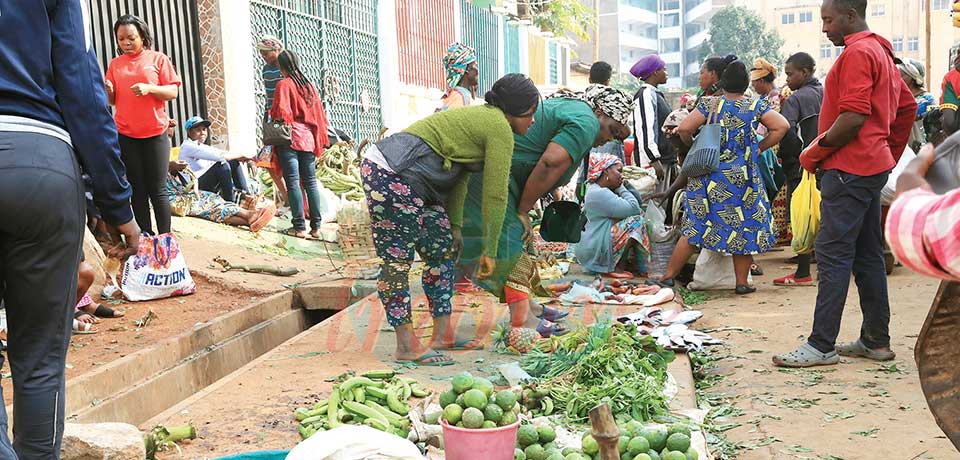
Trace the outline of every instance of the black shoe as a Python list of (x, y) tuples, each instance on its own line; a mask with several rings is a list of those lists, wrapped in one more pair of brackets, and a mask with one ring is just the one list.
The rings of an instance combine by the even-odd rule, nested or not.
[(738, 295), (745, 295), (750, 294), (756, 292), (757, 289), (755, 287), (751, 287), (746, 285), (737, 285), (735, 289), (735, 293)]

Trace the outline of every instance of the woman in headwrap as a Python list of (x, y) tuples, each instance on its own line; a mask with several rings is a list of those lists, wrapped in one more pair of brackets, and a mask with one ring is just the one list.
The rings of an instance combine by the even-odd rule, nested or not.
[[(760, 97), (765, 99), (773, 110), (779, 111), (780, 103), (780, 91), (775, 85), (777, 74), (777, 68), (763, 58), (758, 58), (754, 63), (750, 72), (751, 86), (755, 93)], [(764, 132), (761, 127), (760, 134)]]
[[(265, 103), (262, 121), (269, 120), (269, 112), (272, 107), (276, 85), (284, 78), (280, 70), (278, 62), (279, 53), (284, 49), (282, 41), (273, 35), (263, 35), (256, 45), (264, 62), (261, 72), (265, 94)], [(287, 191), (278, 156), (272, 146), (264, 146), (262, 151), (257, 157), (256, 166), (267, 170), (274, 184), (275, 195), (274, 200), (279, 205), (288, 202)]]
[(924, 89), (925, 79), (925, 66), (922, 62), (911, 59), (902, 60), (897, 58), (895, 61), (900, 72), (902, 78), (916, 99), (918, 107), (917, 120), (912, 129), (908, 144), (914, 152), (919, 152), (922, 145), (926, 143), (926, 136), (923, 127), (923, 118), (928, 113), (936, 109), (937, 105), (933, 96)]
[[(539, 91), (530, 79), (520, 74), (509, 74), (496, 81), (486, 99), (486, 105), (436, 113), (366, 149), (361, 170), (377, 255), (383, 260), (378, 286), (378, 293), (390, 323), (397, 332), (396, 360), (436, 366), (452, 364), (452, 359), (436, 350), (478, 348), (477, 342), (455, 340), (451, 319), (455, 260), (463, 243), (461, 232), (469, 171), (484, 171), (475, 176), (485, 192), (471, 204), (482, 222), (475, 235), (476, 256), (483, 271), (493, 272), (501, 225), (509, 215), (505, 201), (516, 135), (526, 134), (540, 100)], [(433, 335), (428, 346), (421, 347), (412, 326), (409, 274), (416, 252), (426, 264), (421, 281), (433, 315)]]
[(476, 95), (479, 73), (475, 48), (456, 42), (450, 45), (443, 59), (443, 65), (445, 70), (447, 89), (442, 99), (443, 103), (439, 110), (446, 110), (454, 108), (470, 106)]
[[(706, 175), (688, 178), (683, 174), (674, 186), (661, 196), (672, 196), (685, 186), (685, 215), (681, 227), (683, 236), (679, 240), (660, 284), (670, 286), (697, 247), (732, 255), (736, 280), (736, 293), (740, 295), (752, 293), (757, 290), (746, 283), (754, 254), (768, 252), (775, 241), (769, 203), (760, 173), (758, 161), (758, 153), (778, 144), (790, 126), (780, 114), (770, 110), (768, 103), (763, 99), (743, 97), (750, 83), (748, 73), (743, 63), (736, 61), (726, 66), (720, 84), (724, 96), (700, 99), (696, 110), (687, 117), (679, 127), (679, 133), (685, 144), (692, 144), (694, 135), (712, 114), (717, 114), (721, 128), (720, 141), (720, 166), (718, 170)], [(756, 131), (761, 124), (768, 129), (768, 135), (758, 142)]]
[(576, 246), (576, 259), (585, 269), (613, 278), (632, 278), (633, 274), (626, 268), (628, 249), (638, 245), (643, 254), (649, 253), (649, 246), (640, 204), (636, 197), (623, 186), (624, 182), (621, 173), (623, 165), (619, 158), (609, 154), (592, 154), (589, 161), (588, 183), (584, 201), (587, 223), (580, 242)]
[(700, 89), (697, 95), (697, 103), (702, 98), (717, 95), (722, 91), (720, 84), (721, 77), (729, 64), (738, 60), (737, 56), (732, 54), (724, 57), (714, 56), (705, 60), (699, 72), (699, 83)]
[[(594, 83), (581, 93), (562, 91), (543, 101), (534, 116), (535, 122), (525, 136), (516, 135), (509, 181), (509, 191), (506, 197), (507, 211), (500, 233), (496, 264), (483, 263), (481, 237), (485, 222), (478, 212), (484, 186), (477, 175), (471, 179), (463, 227), (464, 247), (460, 262), (467, 266), (479, 259), (480, 265), (475, 277), (478, 285), (510, 304), (511, 327), (538, 326), (541, 335), (548, 336), (558, 331), (552, 322), (565, 316), (555, 310), (546, 309), (531, 299), (531, 291), (540, 287), (535, 262), (524, 249), (533, 240), (529, 213), (540, 198), (556, 188), (568, 184), (592, 147), (602, 145), (613, 139), (624, 140), (630, 133), (631, 97), (619, 90)], [(500, 100), (504, 95), (492, 91), (487, 93), (487, 103)]]

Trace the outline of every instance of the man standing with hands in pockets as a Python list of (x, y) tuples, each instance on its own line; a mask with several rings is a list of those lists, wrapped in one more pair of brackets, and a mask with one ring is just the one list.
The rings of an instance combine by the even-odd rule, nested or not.
[[(840, 355), (880, 360), (892, 360), (896, 355), (890, 348), (889, 326), (890, 312), (883, 252), (880, 193), (908, 140), (916, 109), (916, 102), (894, 65), (892, 47), (889, 41), (871, 32), (865, 20), (867, 0), (825, 0), (822, 4), (823, 31), (834, 45), (846, 47), (827, 75), (819, 126), (820, 135), (800, 156), (804, 170), (817, 173), (821, 190), (821, 221), (815, 248), (820, 271), (813, 330), (806, 342), (796, 350), (772, 358), (776, 365), (786, 367), (803, 367), (838, 364)], [(855, 278), (860, 298), (863, 320), (859, 340), (836, 346), (851, 273)]]
[(140, 232), (130, 208), (130, 189), (119, 154), (116, 127), (109, 110), (103, 80), (92, 46), (86, 0), (0, 0), (0, 107), (0, 296), (7, 311), (9, 339), (7, 354), (13, 378), (14, 440), (10, 442), (6, 410), (0, 406), (0, 459), (43, 460), (59, 459), (64, 420), (65, 359), (70, 338), (85, 220), (85, 200), (80, 167), (93, 178), (95, 202), (115, 237), (123, 236), (125, 242), (109, 249), (111, 256), (123, 258), (137, 251)]

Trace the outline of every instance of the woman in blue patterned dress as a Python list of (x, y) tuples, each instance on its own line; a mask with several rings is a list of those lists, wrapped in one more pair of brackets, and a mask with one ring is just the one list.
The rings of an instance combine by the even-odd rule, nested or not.
[[(723, 95), (703, 98), (698, 102), (697, 107), (678, 127), (680, 138), (688, 145), (692, 144), (694, 135), (707, 121), (709, 114), (716, 114), (721, 126), (721, 149), (719, 170), (707, 175), (689, 178), (682, 176), (664, 196), (670, 196), (685, 185), (685, 216), (682, 226), (683, 236), (677, 244), (661, 283), (670, 285), (697, 247), (732, 255), (736, 277), (736, 294), (754, 293), (755, 289), (746, 283), (754, 255), (769, 251), (776, 239), (772, 226), (771, 206), (766, 195), (758, 162), (758, 154), (779, 143), (789, 127), (788, 122), (763, 99), (745, 98), (743, 94), (750, 84), (747, 68), (741, 61), (734, 61), (723, 72), (720, 83)], [(758, 142), (757, 129), (761, 124), (767, 129), (766, 136)]]

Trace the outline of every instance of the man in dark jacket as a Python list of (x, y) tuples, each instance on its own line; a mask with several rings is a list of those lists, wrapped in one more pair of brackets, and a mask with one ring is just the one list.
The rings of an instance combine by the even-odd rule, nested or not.
[(85, 221), (85, 199), (80, 167), (93, 178), (95, 204), (117, 238), (122, 233), (127, 246), (120, 245), (110, 250), (112, 256), (125, 257), (136, 250), (139, 232), (129, 204), (130, 190), (119, 154), (116, 127), (109, 111), (102, 77), (91, 44), (86, 0), (0, 0), (0, 193), (0, 293), (8, 320), (8, 355), (13, 380), (14, 442), (7, 437), (7, 412), (0, 406), (0, 459), (40, 460), (59, 459), (64, 419), (65, 360), (76, 299), (77, 276)]
[[(788, 85), (793, 92), (781, 105), (781, 113), (788, 121), (790, 128), (781, 142), (778, 153), (786, 176), (787, 190), (787, 212), (789, 213), (792, 196), (800, 182), (802, 173), (799, 157), (801, 152), (818, 136), (819, 116), (823, 98), (823, 85), (814, 77), (815, 69), (815, 61), (809, 54), (801, 52), (789, 57), (784, 67)], [(798, 268), (794, 274), (773, 280), (775, 285), (784, 286), (808, 286), (813, 284), (810, 268), (812, 254), (802, 254), (797, 256)]]

